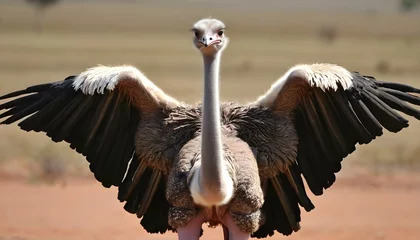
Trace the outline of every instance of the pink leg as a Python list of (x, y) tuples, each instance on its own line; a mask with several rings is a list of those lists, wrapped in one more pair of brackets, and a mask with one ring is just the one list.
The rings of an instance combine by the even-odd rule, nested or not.
[(204, 217), (200, 214), (193, 218), (192, 218), (186, 226), (178, 228), (177, 230), (178, 236), (178, 240), (198, 240), (200, 237), (201, 227), (204, 222)]
[(223, 232), (224, 240), (229, 240), (229, 230), (226, 226), (222, 224)]
[(229, 240), (249, 240), (250, 238), (250, 234), (242, 231), (238, 228), (231, 217), (229, 213), (226, 213), (223, 218), (223, 224), (227, 227), (229, 235)]

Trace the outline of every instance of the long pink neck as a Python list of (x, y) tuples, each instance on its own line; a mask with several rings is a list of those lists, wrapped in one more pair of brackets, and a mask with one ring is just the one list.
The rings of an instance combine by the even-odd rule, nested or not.
[(219, 53), (213, 56), (203, 56), (204, 64), (204, 91), (203, 108), (201, 154), (202, 161), (200, 184), (203, 188), (216, 190), (221, 188), (223, 165), (223, 155), (221, 135), (221, 124), (219, 94), (219, 76), (220, 60), (221, 54)]

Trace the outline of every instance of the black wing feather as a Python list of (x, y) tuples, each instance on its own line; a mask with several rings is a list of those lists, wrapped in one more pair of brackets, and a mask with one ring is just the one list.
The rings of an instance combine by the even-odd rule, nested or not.
[(366, 144), (372, 141), (372, 136), (369, 132), (355, 113), (353, 107), (349, 102), (347, 96), (342, 94), (340, 90), (338, 91), (330, 91), (326, 94), (331, 95), (337, 105), (337, 109), (340, 109), (340, 112), (343, 116), (342, 120), (347, 123), (347, 128), (351, 129), (357, 133), (356, 140), (359, 144)]
[(338, 169), (341, 168), (340, 164), (336, 160), (337, 158), (346, 156), (348, 151), (347, 147), (348, 145), (346, 138), (340, 128), (339, 120), (335, 109), (332, 105), (329, 100), (321, 90), (318, 89), (314, 91), (316, 98), (315, 104), (317, 105), (317, 108), (323, 118), (322, 119), (325, 130), (329, 132), (331, 144), (331, 149), (335, 156), (333, 160), (336, 165)]
[(399, 100), (406, 101), (413, 104), (419, 105), (420, 103), (420, 98), (418, 97), (405, 92), (397, 91), (399, 90), (390, 89), (382, 87), (379, 87), (378, 90), (385, 92), (394, 96), (398, 98)]
[[(18, 124), (21, 128), (27, 131), (44, 131), (55, 142), (65, 141), (71, 143), (71, 147), (86, 156), (88, 161), (101, 167), (90, 168), (100, 182), (106, 181), (107, 186), (113, 185), (118, 186), (121, 182), (124, 173), (131, 155), (134, 151), (134, 141), (129, 142), (122, 148), (115, 150), (112, 146), (114, 138), (118, 131), (125, 132), (135, 132), (135, 125), (119, 125), (123, 122), (134, 122), (139, 120), (139, 111), (119, 111), (121, 104), (127, 105), (128, 101), (122, 98), (117, 90), (102, 95), (88, 96), (79, 91), (75, 91), (73, 87), (74, 76), (70, 76), (63, 81), (32, 86), (25, 89), (1, 96), (0, 99), (15, 97), (19, 98), (1, 104), (0, 109), (10, 109), (1, 115), (1, 118), (8, 117), (2, 124), (10, 124), (23, 118), (28, 117)], [(118, 175), (119, 180), (110, 181), (105, 173), (115, 171), (116, 167), (124, 171)], [(116, 151), (113, 156), (120, 156), (110, 163), (102, 164), (108, 160), (109, 149)], [(92, 114), (96, 109), (96, 114)]]
[[(154, 187), (149, 192), (155, 195), (147, 198), (149, 206), (145, 211), (142, 224), (148, 232), (164, 232), (171, 229), (167, 222), (168, 203), (164, 197), (164, 191), (165, 179), (159, 178), (154, 184), (151, 173), (152, 169), (147, 169), (140, 177), (140, 181), (133, 183), (132, 178), (139, 164), (135, 155), (135, 133), (140, 120), (141, 112), (131, 104), (129, 97), (121, 93), (118, 88), (112, 91), (107, 91), (103, 94), (86, 95), (80, 90), (75, 90), (73, 86), (75, 76), (71, 76), (62, 81), (37, 85), (1, 96), (0, 100), (16, 98), (0, 104), (0, 110), (6, 110), (0, 116), (0, 120), (6, 119), (0, 124), (10, 124), (23, 119), (18, 124), (22, 130), (29, 131), (44, 132), (55, 142), (65, 141), (70, 143), (70, 147), (85, 156), (96, 179), (101, 182), (104, 187), (119, 186), (119, 195), (124, 195), (126, 199), (118, 198), (122, 201), (126, 201), (125, 209), (134, 214), (141, 206), (144, 196), (150, 193), (145, 192), (151, 183)], [(127, 195), (127, 190), (134, 187), (134, 191)], [(153, 216), (153, 212), (159, 210), (159, 216)], [(126, 173), (130, 160), (133, 159), (130, 164), (128, 172)]]
[[(295, 221), (288, 218), (285, 209), (289, 211), (296, 201), (307, 211), (313, 210), (314, 206), (306, 194), (302, 179), (304, 177), (311, 192), (316, 195), (322, 195), (324, 190), (331, 186), (335, 180), (335, 173), (340, 172), (342, 159), (354, 151), (356, 143), (367, 144), (377, 137), (383, 135), (383, 127), (392, 132), (397, 132), (408, 126), (408, 121), (397, 112), (397, 110), (420, 120), (420, 110), (411, 106), (406, 102), (419, 106), (420, 100), (414, 93), (420, 93), (420, 89), (404, 84), (379, 81), (372, 77), (365, 76), (353, 71), (352, 86), (346, 89), (339, 85), (337, 90), (331, 89), (323, 90), (314, 86), (305, 85), (301, 83), (307, 81), (300, 73), (291, 77), (289, 84), (285, 84), (285, 95), (277, 98), (281, 101), (291, 101), (287, 96), (291, 96), (295, 93), (301, 94), (295, 99), (299, 99), (295, 105), (285, 104), (278, 110), (281, 116), (291, 113), (299, 140), (297, 148), (296, 162), (289, 166), (288, 171), (277, 176), (278, 183), (282, 186), (282, 192), (287, 192), (288, 206), (283, 206), (279, 198), (275, 195), (276, 191), (274, 184), (268, 183), (263, 209), (266, 214), (266, 221), (252, 237), (260, 238), (272, 235), (274, 229), (286, 235), (293, 233), (290, 223)], [(296, 211), (296, 221), (300, 222), (300, 212)], [(293, 106), (285, 110), (284, 106)], [(283, 180), (282, 175), (288, 177)]]
[(419, 120), (420, 120), (420, 111), (410, 106), (403, 101), (401, 101), (396, 97), (386, 92), (380, 91), (376, 91), (376, 94), (379, 98), (381, 100), (386, 104), (395, 109), (406, 114), (414, 117)]
[(288, 169), (289, 173), (287, 175), (291, 184), (295, 189), (296, 195), (297, 195), (299, 200), (299, 204), (308, 212), (314, 209), (315, 206), (313, 204), (310, 199), (307, 195), (301, 174), (301, 171), (299, 167), (295, 162), (294, 164), (290, 165), (292, 166)]
[(395, 111), (398, 110), (415, 118), (420, 118), (420, 111), (408, 105), (405, 100), (420, 106), (419, 98), (406, 92), (419, 93), (419, 89), (404, 84), (381, 82), (376, 80), (372, 77), (363, 76), (358, 73), (353, 73), (353, 86), (345, 90), (341, 86), (336, 90), (322, 90), (313, 86), (295, 109), (295, 125), (299, 138), (297, 162), (312, 192), (316, 195), (322, 194), (322, 190), (331, 186), (335, 179), (332, 175), (340, 170), (336, 164), (340, 164), (343, 158), (355, 150), (355, 143), (366, 144), (382, 134), (382, 126), (392, 132), (397, 132), (404, 128), (408, 127), (408, 121)]
[(372, 137), (373, 138), (380, 136), (383, 134), (382, 127), (380, 123), (378, 121), (373, 115), (370, 111), (368, 107), (363, 103), (363, 101), (357, 99), (356, 100), (354, 96), (349, 96), (349, 100), (354, 109), (355, 113), (364, 125)]
[(5, 103), (0, 105), (0, 110), (11, 108), (18, 105), (21, 106), (26, 106), (35, 101), (39, 101), (42, 97), (43, 96), (35, 95), (27, 95), (29, 96), (22, 97)]
[(303, 115), (302, 110), (297, 110), (296, 115), (296, 120), (297, 132), (299, 135), (301, 130), (303, 132), (300, 134), (305, 134), (309, 137), (300, 139), (298, 147), (298, 151), (297, 160), (299, 163), (300, 168), (301, 166), (302, 173), (306, 180), (311, 191), (316, 195), (321, 195), (323, 191), (322, 188), (322, 180), (319, 173), (320, 172), (317, 168), (316, 162), (313, 161), (312, 150), (310, 147), (310, 143), (307, 139), (313, 139), (312, 130), (310, 126), (306, 124), (305, 119), (302, 115)]
[(10, 116), (19, 112), (22, 108), (23, 107), (14, 107), (5, 112), (1, 114), (0, 115), (0, 119), (6, 117)]
[(44, 126), (43, 131), (47, 132), (47, 135), (55, 142), (60, 142), (64, 140), (64, 138), (61, 138), (61, 134), (58, 134), (58, 132), (61, 132), (63, 124), (67, 123), (67, 120), (71, 117), (73, 113), (81, 102), (83, 102), (83, 98), (82, 96), (78, 97), (77, 98), (76, 93), (69, 95), (66, 99), (66, 103), (69, 101), (71, 102), (68, 104), (62, 103), (63, 108), (61, 110), (57, 108), (57, 112), (55, 116), (50, 118), (51, 119), (49, 123), (48, 124)]
[(76, 134), (72, 130), (73, 128), (78, 129), (74, 127), (76, 124), (80, 119), (84, 119), (89, 110), (92, 105), (94, 98), (92, 97), (87, 97), (87, 99), (83, 96), (79, 96), (76, 98), (80, 99), (80, 102), (73, 102), (72, 106), (77, 104), (77, 108), (73, 110), (72, 114), (70, 116), (67, 120), (61, 127), (61, 128), (58, 133), (57, 131), (56, 138), (57, 141), (61, 141), (63, 140), (69, 143), (73, 142), (72, 134)]
[[(334, 98), (334, 97), (328, 94), (322, 94), (327, 96), (329, 104), (331, 108), (335, 114), (338, 123), (343, 134), (346, 138), (346, 147), (344, 153), (345, 154), (354, 151), (355, 147), (353, 146), (358, 142), (357, 138), (358, 140), (359, 133), (349, 128), (350, 124), (350, 119), (346, 118), (345, 114), (342, 113), (342, 110), (339, 105)], [(344, 155), (343, 157), (347, 156), (348, 155)]]
[(383, 126), (388, 130), (392, 132), (397, 132), (404, 128), (408, 126), (408, 121), (400, 116), (395, 111), (385, 104), (378, 98), (372, 93), (367, 91), (362, 91), (362, 96), (365, 101), (364, 101), (373, 114), (378, 120), (381, 124)]
[(284, 235), (290, 235), (293, 231), (288, 219), (285, 211), (277, 195), (273, 185), (271, 181), (268, 181), (267, 184), (266, 194), (264, 202), (262, 209), (265, 215), (265, 224), (261, 226), (259, 230), (252, 234), (252, 237), (259, 238), (265, 238), (274, 234), (274, 230), (278, 231)]

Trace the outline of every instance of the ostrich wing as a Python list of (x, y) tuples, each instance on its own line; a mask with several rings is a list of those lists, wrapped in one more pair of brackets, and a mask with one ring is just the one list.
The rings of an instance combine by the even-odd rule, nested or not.
[[(299, 65), (292, 68), (276, 82), (272, 86), (267, 93), (259, 98), (254, 104), (267, 108), (272, 112), (273, 116), (282, 116), (291, 120), (296, 131), (298, 141), (296, 161), (291, 161), (287, 164), (283, 162), (278, 170), (278, 175), (270, 179), (266, 199), (266, 206), (269, 210), (269, 215), (275, 213), (279, 200), (284, 209), (279, 211), (286, 223), (285, 229), (278, 229), (281, 217), (268, 218), (267, 224), (254, 235), (259, 237), (271, 234), (274, 228), (285, 234), (289, 234), (293, 231), (299, 229), (300, 213), (297, 202), (308, 211), (314, 208), (305, 192), (301, 175), (303, 175), (311, 191), (316, 195), (320, 195), (335, 182), (335, 175), (341, 168), (341, 160), (354, 151), (356, 143), (367, 144), (377, 137), (382, 135), (384, 128), (392, 132), (397, 132), (408, 126), (408, 121), (396, 111), (402, 112), (410, 116), (420, 119), (420, 111), (412, 107), (408, 103), (420, 105), (420, 98), (411, 93), (420, 93), (420, 89), (397, 83), (379, 81), (372, 77), (362, 75), (356, 72), (350, 72), (340, 66), (327, 64), (314, 64), (312, 65)], [(279, 151), (289, 151), (289, 149), (282, 149)], [(279, 162), (281, 159), (271, 159)], [(270, 191), (276, 192), (274, 196)]]
[[(85, 156), (96, 179), (106, 187), (119, 186), (119, 199), (126, 202), (125, 209), (142, 217), (150, 206), (160, 209), (165, 208), (164, 189), (160, 171), (147, 168), (133, 157), (135, 150), (135, 135), (138, 124), (144, 119), (152, 117), (154, 121), (163, 121), (161, 116), (164, 109), (168, 110), (178, 105), (177, 101), (167, 95), (150, 81), (136, 68), (129, 66), (111, 67), (99, 66), (88, 70), (76, 76), (71, 76), (62, 81), (33, 86), (0, 97), (0, 111), (5, 110), (0, 116), (0, 120), (7, 118), (0, 124), (10, 124), (27, 117), (18, 124), (25, 131), (45, 132), (55, 142), (65, 141), (70, 143), (70, 147)], [(154, 221), (154, 226), (143, 217), (142, 223), (146, 230), (153, 232), (167, 230), (167, 216), (160, 217), (152, 213), (148, 219)], [(1, 104), (2, 99), (17, 98)], [(166, 225), (159, 229), (158, 223)]]

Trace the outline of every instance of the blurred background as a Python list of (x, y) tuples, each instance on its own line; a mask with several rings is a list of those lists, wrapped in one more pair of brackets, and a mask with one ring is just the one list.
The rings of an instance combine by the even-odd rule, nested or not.
[[(110, 65), (131, 64), (139, 68), (164, 91), (183, 101), (192, 103), (202, 100), (202, 62), (199, 54), (192, 44), (192, 34), (189, 30), (197, 19), (210, 16), (224, 21), (228, 28), (226, 33), (231, 41), (222, 58), (221, 98), (226, 101), (248, 102), (265, 92), (276, 79), (295, 64), (321, 62), (335, 63), (381, 80), (400, 82), (420, 87), (420, 0), (414, 0), (241, 0), (119, 0), (0, 0), (0, 95), (35, 84), (60, 80), (98, 64)], [(175, 235), (146, 235), (135, 216), (126, 213), (116, 198), (116, 189), (104, 189), (93, 178), (83, 157), (74, 152), (64, 143), (54, 143), (42, 133), (27, 133), (13, 126), (0, 126), (0, 239), (121, 239), (129, 237), (137, 239), (170, 239)], [(337, 183), (322, 196), (313, 198), (316, 208), (313, 212), (303, 214), (302, 229), (288, 239), (420, 239), (420, 208), (418, 204), (420, 197), (420, 122), (408, 116), (410, 127), (397, 134), (386, 133), (368, 145), (358, 146), (356, 152), (345, 159)], [(205, 230), (206, 239), (220, 239), (222, 230)], [(272, 238), (283, 238), (279, 233)]]

